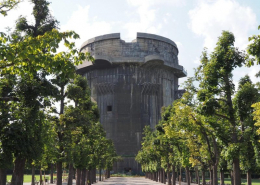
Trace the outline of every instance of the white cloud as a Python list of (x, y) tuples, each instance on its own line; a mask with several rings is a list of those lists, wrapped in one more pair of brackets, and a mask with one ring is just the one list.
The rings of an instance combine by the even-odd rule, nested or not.
[(163, 4), (164, 5), (181, 5), (185, 4), (185, 1), (183, 0), (127, 0), (127, 1), (130, 5), (137, 6), (145, 6), (149, 7), (150, 6)]
[(27, 1), (29, 0), (24, 0), (23, 2), (19, 3), (18, 7), (15, 8), (8, 12), (8, 15), (4, 17), (5, 16), (0, 15), (0, 30), (1, 32), (5, 32), (6, 30), (4, 29), (8, 27), (10, 28), (14, 28), (15, 26), (15, 22), (19, 17), (21, 15), (26, 17), (29, 22), (32, 22), (33, 20), (32, 12), (33, 6), (32, 4)]
[(204, 37), (204, 46), (212, 50), (215, 46), (217, 39), (221, 34), (222, 30), (228, 30), (234, 33), (236, 40), (235, 45), (242, 49), (245, 49), (248, 43), (248, 39), (249, 35), (248, 32), (252, 29), (256, 29), (257, 25), (256, 16), (252, 9), (250, 7), (246, 7), (241, 5), (234, 0), (219, 0), (213, 1), (201, 0), (198, 6), (189, 12), (190, 21), (189, 26), (192, 31), (196, 34)]
[(125, 24), (124, 27), (127, 31), (128, 32), (126, 40), (129, 40), (127, 41), (134, 39), (136, 36), (136, 32), (143, 32), (156, 33), (158, 32), (160, 28), (158, 27), (154, 27), (153, 21), (154, 23), (155, 19), (156, 9), (151, 9), (149, 8), (151, 7), (142, 5), (137, 8), (137, 12), (139, 16), (139, 20), (137, 21), (132, 21)]
[(200, 61), (201, 61), (199, 57), (196, 57), (196, 58), (193, 62), (196, 64), (200, 65), (201, 64)]
[(248, 74), (253, 83), (259, 82), (259, 78), (258, 78), (255, 76), (257, 72), (258, 73), (260, 70), (260, 66), (259, 65), (257, 66), (252, 66), (250, 69), (249, 74)]
[(112, 23), (107, 22), (103, 21), (99, 21), (97, 16), (93, 17), (92, 19), (89, 15), (90, 6), (87, 6), (83, 7), (78, 5), (78, 9), (72, 13), (71, 17), (69, 19), (66, 24), (62, 25), (61, 26), (61, 31), (67, 31), (72, 30), (76, 32), (76, 33), (80, 35), (80, 39), (76, 40), (76, 46), (79, 48), (83, 42), (91, 38), (101, 35), (110, 33), (112, 28)]
[(251, 68), (245, 67), (235, 68), (233, 72), (233, 81), (235, 84), (236, 90), (238, 87), (238, 83), (240, 79), (246, 75), (248, 75), (252, 81), (254, 83), (259, 82), (259, 78), (255, 77), (256, 73), (260, 71), (260, 66), (258, 65), (257, 65), (250, 67)]
[(179, 41), (175, 41), (176, 44), (178, 48), (184, 47), (183, 46), (183, 44)]
[(136, 7), (136, 12), (138, 16), (138, 20), (131, 20), (127, 23), (124, 26), (127, 32), (127, 37), (123, 39), (130, 41), (134, 39), (136, 36), (136, 32), (144, 32), (156, 34), (160, 32), (163, 26), (162, 24), (167, 24), (169, 23), (169, 19), (171, 19), (171, 15), (167, 12), (162, 20), (160, 20), (156, 19), (159, 11), (158, 6), (162, 5), (167, 6), (180, 6), (185, 4), (185, 0), (127, 0), (128, 4), (132, 6)]

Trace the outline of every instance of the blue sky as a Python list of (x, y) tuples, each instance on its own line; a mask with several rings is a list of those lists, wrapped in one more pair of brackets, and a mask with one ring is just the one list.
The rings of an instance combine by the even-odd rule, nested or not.
[[(193, 69), (198, 66), (201, 53), (204, 47), (207, 47), (210, 52), (214, 49), (217, 39), (221, 34), (222, 30), (228, 30), (234, 33), (236, 40), (235, 46), (239, 47), (241, 50), (245, 50), (248, 44), (248, 37), (254, 34), (260, 34), (260, 31), (256, 29), (260, 23), (260, 0), (93, 0), (51, 0), (50, 8), (52, 13), (60, 23), (60, 28), (62, 31), (71, 30), (75, 30), (82, 38), (76, 41), (77, 48), (87, 39), (100, 35), (111, 33), (121, 33), (121, 39), (125, 40), (129, 42), (135, 39), (137, 32), (144, 32), (156, 34), (166, 37), (174, 41), (177, 45), (179, 49), (179, 63), (184, 66), (188, 72), (188, 76), (193, 76)], [(24, 15), (30, 19), (31, 15), (32, 5), (26, 0), (15, 9), (11, 11), (7, 17), (0, 17), (0, 31), (4, 31), (4, 27), (12, 27), (15, 21), (19, 15)], [(234, 73), (234, 78), (235, 84), (244, 75), (249, 74), (254, 82), (258, 80), (254, 76), (256, 72), (260, 70), (260, 66), (255, 66), (249, 69), (245, 68), (236, 69)], [(185, 78), (180, 81), (185, 81)]]

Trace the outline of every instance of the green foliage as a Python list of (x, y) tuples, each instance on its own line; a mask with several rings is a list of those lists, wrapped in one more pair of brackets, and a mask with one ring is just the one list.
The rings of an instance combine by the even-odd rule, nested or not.
[(257, 128), (257, 132), (260, 136), (260, 102), (258, 102), (252, 105), (253, 109), (254, 107), (253, 117), (254, 115), (254, 120), (256, 121), (255, 125)]
[[(72, 38), (76, 39), (80, 37), (74, 31), (64, 32), (60, 32), (56, 30), (58, 22), (50, 15), (48, 7), (48, 2), (44, 0), (31, 1), (34, 5), (33, 14), (35, 18), (35, 25), (28, 25), (26, 18), (20, 17), (16, 23), (16, 30), (10, 36), (3, 33), (0, 34), (0, 88), (1, 94), (0, 101), (1, 117), (1, 132), (0, 137), (3, 150), (0, 155), (1, 163), (1, 167), (6, 167), (10, 164), (12, 160), (26, 159), (27, 161), (43, 168), (48, 167), (47, 163), (56, 161), (58, 159), (57, 154), (63, 156), (54, 146), (56, 140), (53, 136), (56, 126), (61, 129), (63, 125), (56, 119), (50, 119), (48, 112), (53, 97), (58, 100), (61, 100), (63, 95), (59, 94), (58, 84), (66, 85), (70, 79), (74, 77), (75, 73), (75, 65), (77, 65), (86, 59), (92, 60), (93, 58), (77, 50), (74, 43), (67, 40)], [(68, 49), (66, 52), (57, 52), (60, 43), (63, 42)], [(19, 1), (5, 1), (2, 3), (8, 3), (8, 7), (11, 8)], [(7, 4), (0, 8), (3, 15), (7, 12), (2, 12), (3, 8), (7, 8)], [(18, 171), (15, 173), (24, 173)], [(51, 124), (56, 122), (56, 125)]]
[(0, 14), (3, 14), (1, 15), (6, 16), (8, 11), (9, 11), (15, 7), (18, 6), (16, 5), (22, 1), (19, 0), (2, 0), (0, 3)]
[(58, 146), (59, 148), (61, 144), (64, 151), (63, 160), (67, 161), (74, 164), (75, 168), (80, 169), (86, 169), (104, 168), (111, 169), (114, 162), (118, 159), (112, 142), (110, 140), (106, 139), (106, 135), (104, 130), (100, 123), (98, 123), (99, 116), (96, 104), (92, 103), (90, 97), (90, 91), (87, 85), (87, 81), (83, 76), (77, 75), (73, 81), (73, 82), (68, 85), (66, 93), (68, 98), (76, 104), (73, 107), (72, 105), (65, 107), (64, 113), (60, 117), (60, 126), (56, 128), (58, 132), (62, 134), (63, 136), (62, 142)]
[[(260, 35), (254, 35), (250, 37), (249, 38), (250, 44), (248, 45), (247, 52), (248, 54), (254, 57), (255, 58), (249, 58), (248, 61), (247, 65), (250, 66), (254, 65), (255, 63), (258, 64), (260, 63)], [(260, 29), (260, 26), (257, 28)]]
[(34, 17), (35, 21), (35, 25), (29, 25), (28, 22), (25, 17), (19, 17), (19, 18), (16, 22), (16, 28), (17, 30), (25, 32), (26, 34), (31, 36), (36, 37), (40, 35), (44, 35), (47, 31), (49, 31), (53, 29), (57, 29), (58, 27), (58, 21), (54, 19), (50, 13), (48, 6), (50, 4), (48, 1), (44, 0), (31, 0), (31, 1), (34, 5), (32, 14)]
[[(169, 107), (163, 108), (162, 119), (153, 132), (150, 128), (145, 128), (142, 147), (135, 159), (141, 163), (143, 170), (151, 172), (156, 171), (159, 166), (165, 168), (167, 163), (175, 164), (179, 164), (183, 167), (196, 167), (204, 171), (208, 169), (215, 169), (213, 182), (217, 184), (217, 173), (216, 169), (219, 168), (224, 171), (230, 169), (235, 170), (237, 175), (241, 170), (257, 170), (259, 162), (259, 137), (256, 131), (256, 127), (260, 125), (258, 111), (259, 104), (251, 105), (259, 101), (260, 96), (258, 87), (246, 76), (240, 80), (237, 92), (235, 90), (235, 86), (232, 79), (232, 72), (237, 67), (241, 67), (245, 62), (246, 58), (245, 54), (234, 47), (234, 43), (235, 39), (233, 34), (224, 30), (215, 49), (211, 54), (208, 54), (206, 49), (202, 52), (201, 61), (201, 65), (196, 69), (195, 78), (188, 78), (184, 85), (186, 91), (181, 99), (176, 101)], [(240, 167), (239, 171), (234, 167), (235, 162)], [(195, 87), (192, 82), (199, 82), (199, 86)], [(239, 184), (239, 175), (236, 180)], [(254, 122), (253, 115), (256, 117)], [(255, 112), (253, 113), (253, 108), (255, 108)], [(256, 120), (256, 126), (254, 126)]]

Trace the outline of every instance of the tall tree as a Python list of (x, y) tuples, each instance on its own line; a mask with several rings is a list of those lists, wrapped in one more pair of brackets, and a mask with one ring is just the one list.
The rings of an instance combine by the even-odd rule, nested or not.
[[(42, 153), (41, 127), (44, 119), (43, 109), (46, 105), (46, 97), (53, 95), (52, 86), (46, 77), (49, 74), (54, 74), (58, 72), (65, 73), (72, 69), (70, 64), (73, 62), (77, 63), (85, 59), (85, 54), (79, 52), (74, 47), (74, 43), (68, 42), (67, 38), (71, 37), (78, 38), (78, 35), (73, 32), (69, 32), (61, 33), (53, 29), (57, 27), (57, 21), (53, 20), (48, 14), (48, 5), (47, 1), (32, 1), (35, 5), (33, 10), (36, 21), (35, 25), (31, 26), (27, 24), (26, 19), (20, 18), (17, 24), (17, 33), (8, 36), (1, 32), (0, 45), (0, 72), (2, 76), (15, 75), (17, 79), (15, 86), (12, 91), (13, 96), (9, 96), (1, 97), (1, 101), (8, 101), (12, 102), (12, 107), (11, 111), (13, 119), (11, 119), (12, 123), (6, 128), (5, 137), (7, 140), (6, 146), (10, 146), (15, 157), (15, 163), (12, 184), (22, 184), (22, 178), (23, 170), (26, 159), (32, 160)], [(68, 52), (55, 53), (61, 41), (64, 41), (69, 50)], [(22, 37), (19, 35), (19, 31), (24, 31), (26, 35)], [(19, 143), (23, 140), (23, 144)]]
[[(8, 147), (6, 140), (5, 129), (9, 126), (9, 122), (12, 116), (10, 114), (10, 110), (12, 106), (11, 102), (9, 101), (0, 101), (0, 113), (1, 111), (0, 120), (0, 139), (1, 149), (2, 151), (0, 155), (0, 184), (6, 184), (6, 170), (7, 168), (11, 168), (12, 160), (13, 160), (12, 153), (12, 149)], [(15, 76), (11, 75), (6, 75), (1, 78), (0, 83), (0, 96), (3, 97), (9, 97), (13, 96), (12, 91), (14, 87)]]
[[(199, 81), (199, 85), (198, 98), (202, 104), (201, 109), (201, 113), (205, 115), (213, 115), (217, 117), (222, 120), (222, 125), (218, 125), (221, 127), (225, 126), (230, 131), (230, 135), (224, 138), (224, 135), (222, 138), (224, 142), (228, 142), (228, 147), (232, 152), (233, 171), (234, 181), (234, 185), (240, 185), (241, 181), (239, 161), (239, 154), (241, 138), (239, 135), (240, 131), (238, 126), (239, 124), (236, 119), (236, 113), (234, 107), (234, 103), (232, 97), (235, 92), (235, 88), (234, 84), (232, 80), (232, 73), (235, 68), (242, 66), (245, 62), (245, 54), (234, 47), (235, 38), (233, 34), (227, 31), (223, 31), (217, 42), (217, 46), (209, 57), (206, 51), (203, 52), (201, 59), (201, 64), (197, 71), (196, 76)], [(219, 132), (218, 135), (222, 135)]]
[(241, 130), (243, 132), (242, 139), (240, 160), (242, 169), (246, 171), (247, 173), (247, 184), (250, 185), (252, 184), (251, 179), (251, 175), (253, 171), (257, 169), (257, 159), (256, 161), (258, 155), (259, 154), (254, 151), (259, 151), (260, 147), (259, 142), (258, 144), (259, 137), (256, 133), (255, 122), (253, 119), (253, 109), (251, 105), (259, 101), (260, 101), (260, 94), (255, 86), (250, 79), (248, 75), (244, 76), (246, 77), (241, 78), (239, 82), (238, 91), (234, 99), (235, 108), (236, 108), (239, 119), (240, 120)]

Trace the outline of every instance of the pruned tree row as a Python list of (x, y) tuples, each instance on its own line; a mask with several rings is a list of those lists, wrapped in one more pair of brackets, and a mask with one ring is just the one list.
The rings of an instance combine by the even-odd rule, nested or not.
[(252, 41), (248, 48), (248, 52), (252, 57), (234, 47), (235, 38), (233, 34), (224, 30), (219, 38), (213, 53), (208, 54), (206, 48), (202, 53), (200, 66), (195, 71), (195, 76), (186, 81), (184, 87), (186, 91), (182, 98), (176, 101), (170, 106), (163, 109), (162, 117), (154, 131), (146, 127), (142, 144), (142, 148), (135, 159), (142, 165), (142, 168), (146, 173), (147, 178), (165, 183), (165, 177), (164, 173), (167, 173), (167, 178), (168, 184), (176, 184), (176, 179), (182, 181), (184, 177), (188, 185), (191, 183), (192, 172), (195, 179), (195, 183), (200, 183), (199, 175), (202, 180), (202, 185), (206, 184), (205, 175), (207, 171), (210, 175), (210, 185), (217, 185), (220, 177), (220, 184), (224, 185), (224, 174), (230, 174), (232, 185), (241, 185), (241, 174), (247, 174), (247, 184), (252, 185), (251, 178), (252, 173), (259, 174), (260, 166), (259, 160), (260, 152), (259, 133), (260, 107), (258, 102), (260, 101), (259, 83), (254, 84), (247, 75), (240, 80), (236, 88), (232, 78), (234, 74), (234, 69), (246, 65), (253, 65), (254, 60), (259, 64), (259, 49), (260, 43), (259, 36), (254, 36), (250, 38)]
[[(19, 17), (16, 22), (16, 26), (9, 34), (0, 32), (0, 147), (0, 184), (6, 185), (6, 169), (13, 169), (11, 185), (23, 185), (24, 168), (32, 168), (32, 185), (35, 184), (34, 174), (36, 169), (41, 170), (40, 174), (44, 175), (44, 171), (51, 170), (51, 182), (53, 182), (53, 171), (57, 171), (56, 181), (57, 185), (62, 185), (62, 173), (65, 168), (70, 170), (67, 178), (68, 184), (72, 184), (72, 179), (76, 171), (77, 184), (85, 184), (86, 179), (88, 184), (96, 182), (96, 169), (106, 169), (109, 173), (114, 161), (118, 159), (112, 142), (106, 138), (106, 134), (99, 122), (99, 116), (97, 105), (91, 101), (87, 80), (75, 74), (75, 66), (85, 60), (94, 61), (88, 53), (80, 53), (71, 40), (80, 38), (74, 31), (62, 32), (58, 31), (58, 22), (50, 13), (48, 0), (31, 0), (33, 8), (34, 23), (29, 23), (26, 17)], [(2, 16), (8, 16), (8, 12), (20, 4), (20, 0), (2, 0), (0, 4), (0, 12)], [(67, 51), (58, 52), (59, 44), (65, 44)], [(43, 180), (41, 175), (40, 184)]]

